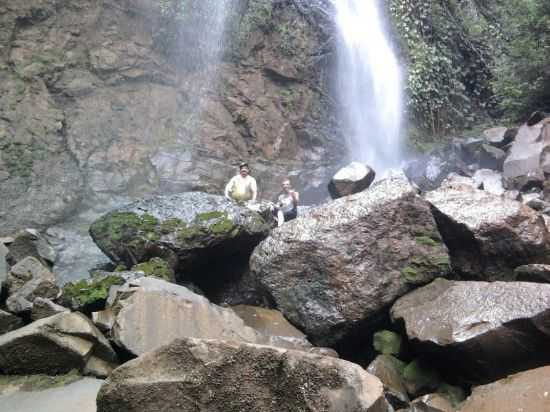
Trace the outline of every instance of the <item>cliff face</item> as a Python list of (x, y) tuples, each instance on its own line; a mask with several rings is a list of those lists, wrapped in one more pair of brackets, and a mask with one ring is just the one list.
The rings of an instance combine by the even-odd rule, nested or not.
[(222, 62), (214, 67), (189, 64), (197, 50), (181, 41), (167, 45), (166, 20), (154, 0), (21, 0), (0, 5), (0, 214), (0, 233), (8, 233), (24, 225), (44, 226), (63, 219), (82, 206), (103, 203), (117, 196), (139, 196), (149, 193), (197, 189), (220, 192), (239, 159), (249, 160), (265, 197), (269, 197), (284, 175), (293, 175), (302, 191), (314, 190), (329, 180), (323, 175), (342, 153), (329, 94), (328, 73), (331, 63), (322, 50), (328, 39), (327, 21), (316, 2), (252, 0), (244, 1), (234, 7), (228, 32), (228, 46)]

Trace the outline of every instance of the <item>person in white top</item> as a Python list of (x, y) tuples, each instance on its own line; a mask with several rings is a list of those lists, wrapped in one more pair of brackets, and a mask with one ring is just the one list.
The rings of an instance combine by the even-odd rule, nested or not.
[(285, 221), (294, 220), (297, 216), (297, 211), (299, 199), (299, 193), (291, 188), (291, 184), (289, 179), (285, 179), (282, 183), (282, 190), (278, 196), (276, 202), (276, 206), (274, 210), (276, 216), (279, 228)]
[(239, 166), (239, 174), (238, 174), (231, 178), (225, 188), (225, 197), (230, 200), (233, 200), (237, 202), (256, 201), (257, 195), (257, 186), (255, 178), (249, 175), (250, 171), (248, 164), (242, 162)]

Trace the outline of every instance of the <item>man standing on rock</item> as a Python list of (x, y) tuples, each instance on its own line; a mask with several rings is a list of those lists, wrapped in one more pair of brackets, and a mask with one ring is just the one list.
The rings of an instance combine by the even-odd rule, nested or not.
[(256, 201), (257, 195), (257, 186), (255, 178), (249, 175), (250, 170), (247, 163), (242, 162), (239, 166), (239, 173), (229, 181), (225, 188), (225, 197), (229, 200), (233, 200), (237, 202)]
[(284, 222), (297, 218), (297, 210), (299, 199), (299, 193), (291, 188), (291, 184), (289, 179), (285, 179), (282, 183), (282, 190), (278, 196), (276, 203), (277, 205), (274, 211), (276, 215), (279, 228)]

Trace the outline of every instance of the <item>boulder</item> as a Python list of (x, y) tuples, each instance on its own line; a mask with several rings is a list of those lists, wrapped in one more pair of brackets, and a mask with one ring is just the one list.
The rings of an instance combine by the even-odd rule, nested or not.
[(6, 305), (7, 309), (13, 313), (28, 316), (32, 310), (34, 300), (39, 297), (51, 299), (55, 299), (59, 293), (59, 289), (55, 283), (55, 275), (51, 272), (39, 261), (33, 257), (27, 257), (11, 268), (7, 281), (9, 297), (7, 298)]
[(409, 400), (406, 388), (403, 381), (402, 374), (405, 364), (392, 356), (384, 355), (378, 355), (367, 367), (367, 372), (377, 377), (383, 383), (385, 396), (389, 403), (396, 409), (407, 407)]
[(346, 361), (289, 350), (243, 343), (188, 338), (176, 340), (169, 344), (118, 367), (101, 388), (97, 398), (98, 412), (141, 410), (153, 411), (160, 410), (206, 410), (211, 412), (248, 411), (276, 412), (285, 411), (315, 411), (338, 412), (348, 411), (365, 412), (369, 411), (384, 412), (389, 410), (383, 396), (383, 383), (357, 365)]
[(0, 310), (0, 335), (11, 331), (23, 326), (23, 320), (18, 317), (10, 313)]
[(477, 160), (480, 168), (495, 170), (502, 170), (503, 163), (507, 155), (505, 151), (493, 146), (487, 144), (483, 144), (480, 149), (477, 155), (478, 156)]
[(423, 396), (414, 400), (412, 404), (415, 409), (419, 411), (436, 412), (455, 412), (456, 410), (452, 403), (448, 399), (442, 395), (438, 393), (431, 393)]
[(513, 141), (514, 137), (517, 132), (517, 129), (509, 129), (505, 127), (496, 127), (494, 128), (488, 129), (483, 132), (484, 137), (488, 144), (499, 148), (503, 148)]
[(529, 264), (520, 266), (514, 269), (514, 274), (517, 281), (527, 282), (546, 283), (550, 283), (550, 265), (542, 264)]
[(437, 359), (454, 378), (460, 376), (468, 381), (485, 383), (503, 377), (507, 374), (550, 363), (550, 355), (546, 349), (550, 343), (550, 331), (547, 326), (550, 319), (550, 285), (520, 282), (461, 282), (438, 279), (430, 284), (414, 291), (396, 301), (391, 310), (391, 316), (394, 321), (404, 322), (408, 337), (419, 351), (428, 352)]
[(55, 303), (50, 300), (45, 298), (38, 297), (34, 300), (31, 315), (31, 320), (36, 320), (49, 317), (63, 312), (69, 312), (69, 309)]
[(40, 232), (34, 229), (26, 229), (15, 234), (13, 241), (9, 245), (9, 250), (8, 259), (12, 265), (14, 265), (27, 257), (32, 256), (48, 267), (52, 266), (56, 259), (57, 255), (55, 251), (44, 236), (42, 236)]
[(519, 128), (518, 132), (503, 165), (503, 175), (508, 189), (526, 190), (532, 187), (542, 187), (545, 179), (542, 161), (544, 153), (550, 142), (550, 122), (542, 121), (531, 126), (525, 124)]
[(512, 276), (514, 268), (523, 264), (534, 263), (544, 263), (550, 261), (550, 236), (542, 217), (533, 210), (516, 201), (476, 189), (470, 184), (450, 180), (443, 183), (439, 189), (427, 193), (425, 197), (432, 205), (434, 216), (446, 245), (449, 249), (453, 269), (461, 275), (482, 280), (508, 279)]
[(357, 162), (352, 162), (338, 171), (333, 177), (328, 185), (328, 189), (331, 196), (334, 199), (360, 192), (368, 188), (374, 180), (376, 174), (374, 170), (367, 165)]
[(516, 412), (520, 411), (529, 412), (541, 412), (550, 410), (550, 392), (548, 388), (548, 383), (550, 379), (550, 366), (540, 368), (519, 373), (487, 385), (476, 387), (473, 389), (472, 393), (460, 407), (459, 412)]
[(123, 287), (117, 288), (109, 299), (106, 311), (95, 314), (94, 319), (104, 328), (111, 326), (110, 335), (115, 344), (131, 354), (139, 355), (162, 346), (177, 338), (191, 337), (209, 339), (220, 339), (273, 345), (308, 350), (312, 345), (302, 336), (277, 335), (278, 330), (272, 329), (272, 333), (263, 334), (250, 327), (230, 309), (211, 304), (207, 299), (192, 292), (187, 288), (157, 279), (144, 277), (127, 283)]
[(288, 320), (302, 330), (319, 346), (333, 346), (349, 333), (361, 330), (398, 297), (418, 286), (446, 273), (448, 269), (448, 255), (436, 227), (428, 205), (418, 194), (401, 172), (376, 183), (367, 191), (335, 200), (319, 207), (277, 229), (255, 249), (250, 261), (252, 273), (274, 300), (278, 308)]
[(220, 282), (224, 271), (233, 265), (232, 260), (246, 261), (253, 248), (267, 235), (269, 227), (259, 214), (245, 207), (229, 201), (220, 196), (197, 192), (188, 192), (169, 196), (158, 196), (136, 202), (105, 215), (91, 225), (90, 234), (98, 246), (116, 263), (122, 263), (129, 267), (147, 261), (153, 257), (160, 257), (167, 261), (176, 272), (183, 273), (197, 281), (199, 287), (203, 288), (201, 281), (209, 277), (204, 274), (213, 273), (213, 282)]
[(18, 375), (44, 373), (49, 375), (62, 374), (74, 369), (100, 377), (105, 377), (116, 366), (117, 358), (109, 343), (91, 322), (82, 314), (65, 312), (51, 317), (38, 320), (24, 327), (0, 336), (0, 371), (4, 374), (11, 374)]
[(474, 173), (473, 177), (472, 177), (476, 188), (484, 190), (492, 194), (499, 196), (503, 195), (505, 191), (503, 184), (502, 175), (498, 172), (494, 170), (486, 169), (479, 169)]

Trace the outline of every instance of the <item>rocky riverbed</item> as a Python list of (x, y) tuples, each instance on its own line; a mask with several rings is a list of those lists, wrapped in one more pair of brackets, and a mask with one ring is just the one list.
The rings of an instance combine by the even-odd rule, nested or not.
[[(90, 236), (111, 260), (110, 270), (92, 268), (89, 278), (63, 283), (56, 274), (56, 252), (42, 232), (27, 228), (0, 239), (0, 400), (3, 405), (17, 405), (18, 410), (47, 410), (55, 398), (59, 405), (81, 403), (79, 409), (105, 411), (161, 410), (252, 411), (418, 411), (469, 412), (546, 411), (550, 406), (548, 393), (550, 290), (550, 234), (547, 227), (546, 179), (533, 180), (537, 173), (544, 175), (544, 149), (539, 163), (515, 168), (516, 176), (501, 179), (501, 193), (477, 178), (479, 165), (470, 162), (471, 176), (448, 174), (426, 191), (422, 180), (412, 180), (399, 170), (373, 183), (356, 185), (358, 191), (318, 205), (277, 229), (260, 206), (255, 211), (212, 194), (192, 192), (150, 197), (110, 210), (90, 224)], [(367, 174), (341, 172), (333, 178), (350, 180), (337, 187), (354, 187), (353, 179), (364, 179)], [(544, 138), (550, 127), (547, 118), (532, 126)], [(482, 145), (501, 144), (492, 130)], [(491, 171), (497, 177), (507, 161)], [(516, 139), (507, 142), (512, 157)], [(46, 409), (32, 409), (37, 403)]]

